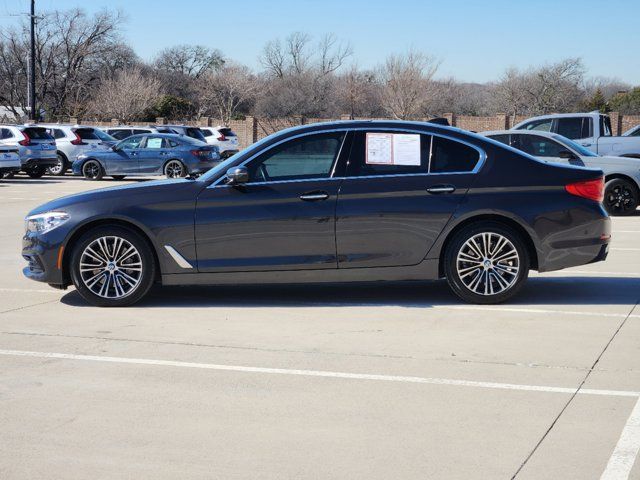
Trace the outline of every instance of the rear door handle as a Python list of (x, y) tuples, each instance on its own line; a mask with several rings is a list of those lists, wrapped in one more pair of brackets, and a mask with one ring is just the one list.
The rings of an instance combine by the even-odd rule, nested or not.
[(434, 186), (427, 188), (427, 192), (433, 194), (441, 194), (452, 193), (456, 190), (455, 186), (451, 185), (434, 185)]
[(329, 194), (327, 192), (323, 191), (313, 191), (315, 192), (310, 192), (300, 195), (300, 199), (304, 201), (318, 201), (325, 200), (329, 198)]

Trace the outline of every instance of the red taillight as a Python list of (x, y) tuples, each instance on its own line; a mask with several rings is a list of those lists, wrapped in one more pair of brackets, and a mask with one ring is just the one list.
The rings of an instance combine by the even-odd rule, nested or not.
[(77, 133), (73, 132), (76, 137), (75, 139), (70, 142), (71, 144), (76, 145), (85, 145), (85, 144)]
[(18, 142), (20, 145), (25, 146), (29, 146), (31, 145), (30, 138), (25, 132), (22, 132), (24, 139)]
[(191, 150), (191, 153), (195, 156), (202, 157), (206, 157), (209, 155), (209, 151), (207, 150)]
[(220, 136), (216, 139), (219, 141), (226, 141), (226, 138), (224, 134), (220, 134)]
[(604, 177), (599, 177), (601, 178), (572, 183), (565, 186), (566, 191), (571, 194), (599, 202), (602, 202), (604, 197)]

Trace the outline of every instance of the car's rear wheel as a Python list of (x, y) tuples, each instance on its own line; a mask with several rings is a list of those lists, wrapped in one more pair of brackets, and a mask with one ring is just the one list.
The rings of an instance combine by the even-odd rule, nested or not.
[(37, 167), (30, 169), (26, 172), (29, 177), (33, 179), (37, 179), (42, 177), (46, 173), (46, 169), (43, 167)]
[(529, 255), (523, 240), (517, 232), (501, 223), (493, 222), (479, 222), (468, 226), (457, 232), (448, 244), (444, 254), (444, 272), (450, 287), (460, 298), (469, 303), (492, 304), (506, 301), (518, 292), (528, 277), (529, 265)]
[(639, 201), (639, 195), (638, 190), (634, 184), (627, 180), (618, 178), (615, 178), (608, 181), (605, 186), (603, 205), (610, 215), (619, 215), (621, 216), (633, 214), (637, 209)]
[(82, 169), (82, 173), (85, 178), (89, 180), (101, 180), (104, 174), (104, 172), (101, 165), (98, 161), (94, 160), (88, 160), (83, 164)]
[(185, 166), (181, 161), (177, 160), (171, 160), (166, 163), (164, 169), (164, 173), (167, 178), (180, 178), (186, 176), (187, 170)]
[(57, 163), (53, 166), (52, 166), (47, 169), (47, 173), (51, 175), (58, 176), (63, 176), (66, 172), (68, 168), (68, 164), (66, 158), (58, 152), (57, 157)]
[(115, 307), (132, 305), (146, 295), (154, 282), (156, 269), (155, 261), (149, 244), (138, 234), (130, 229), (118, 226), (103, 226), (92, 230), (83, 235), (73, 248), (70, 265), (72, 282), (83, 298), (94, 306)]

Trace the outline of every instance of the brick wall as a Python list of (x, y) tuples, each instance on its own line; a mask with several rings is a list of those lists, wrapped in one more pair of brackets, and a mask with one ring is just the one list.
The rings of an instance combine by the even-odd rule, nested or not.
[[(249, 116), (244, 120), (232, 120), (228, 125), (238, 136), (240, 146), (244, 148), (269, 135), (283, 129), (305, 124), (349, 119), (349, 115), (344, 115), (339, 118), (308, 118), (297, 116), (282, 118), (258, 118)], [(508, 116), (504, 114), (499, 114), (491, 116), (466, 116), (450, 114), (445, 114), (451, 125), (466, 130), (478, 132), (490, 130), (500, 130), (507, 129), (516, 124), (527, 119), (527, 116)], [(640, 124), (640, 115), (622, 115), (613, 111), (610, 115), (614, 135), (619, 135), (634, 126)], [(156, 118), (156, 124), (185, 124), (195, 126), (217, 126), (224, 123), (214, 118), (207, 117), (188, 121), (178, 121)], [(61, 120), (73, 123), (82, 123), (105, 127), (118, 125), (117, 119), (110, 122), (99, 122), (70, 118)], [(357, 118), (361, 120), (374, 120), (367, 118)]]

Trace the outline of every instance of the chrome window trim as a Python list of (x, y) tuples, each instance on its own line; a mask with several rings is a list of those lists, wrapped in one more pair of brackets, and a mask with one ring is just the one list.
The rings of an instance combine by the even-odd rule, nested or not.
[[(283, 183), (336, 180), (384, 178), (422, 176), (454, 175), (469, 174), (477, 174), (485, 164), (487, 156), (485, 151), (481, 148), (469, 142), (438, 132), (429, 132), (414, 128), (406, 127), (402, 128), (394, 127), (385, 127), (373, 126), (371, 127), (359, 127), (355, 128), (347, 127), (306, 132), (285, 138), (270, 146), (266, 149), (256, 153), (236, 166), (239, 167), (244, 166), (258, 156), (287, 141), (292, 140), (306, 136), (317, 134), (339, 132), (346, 132), (344, 137), (332, 169), (331, 175), (335, 174), (335, 168), (342, 152), (342, 148), (349, 132), (368, 131), (390, 131), (408, 133), (415, 133), (425, 135), (431, 135), (431, 140), (428, 169), (431, 169), (431, 159), (433, 143), (433, 137), (436, 136), (464, 144), (476, 150), (479, 154), (479, 158), (473, 170), (468, 171), (448, 172), (409, 173), (403, 174), (386, 174), (365, 176), (323, 177), (304, 179), (282, 180), (277, 180), (265, 182), (259, 182), (247, 183), (247, 185), (261, 185)], [(219, 183), (225, 179), (224, 175), (205, 188), (225, 187), (230, 185), (219, 185)]]

